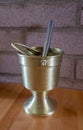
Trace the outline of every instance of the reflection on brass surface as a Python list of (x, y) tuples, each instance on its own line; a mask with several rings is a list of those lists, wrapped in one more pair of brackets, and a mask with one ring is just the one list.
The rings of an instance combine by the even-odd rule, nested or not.
[[(58, 83), (60, 69), (62, 58), (63, 52), (62, 50), (58, 48), (53, 48), (55, 49), (51, 49), (51, 56), (49, 56), (50, 54), (44, 59), (43, 60), (41, 56), (34, 56), (36, 55), (28, 56), (18, 53), (19, 59), (19, 63), (20, 61), (21, 66), (23, 81), (25, 88), (30, 90), (31, 91), (33, 96), (28, 99), (25, 103), (24, 106), (24, 110), (25, 108), (26, 113), (33, 115), (38, 115), (45, 116), (53, 114), (55, 112), (57, 104), (55, 100), (50, 98), (47, 94), (49, 90), (55, 89), (57, 87)], [(42, 48), (35, 47), (39, 50), (42, 51)]]

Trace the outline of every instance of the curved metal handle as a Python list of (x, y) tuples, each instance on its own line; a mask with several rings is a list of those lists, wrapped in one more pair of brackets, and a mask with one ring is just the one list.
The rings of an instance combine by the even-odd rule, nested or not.
[(41, 61), (41, 65), (44, 66), (48, 65), (47, 64), (47, 60), (46, 59), (42, 59)]

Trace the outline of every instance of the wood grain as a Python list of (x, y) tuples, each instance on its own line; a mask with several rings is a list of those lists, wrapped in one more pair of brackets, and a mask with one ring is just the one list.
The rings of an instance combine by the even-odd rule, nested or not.
[(57, 100), (58, 106), (57, 110), (54, 115), (47, 117), (40, 117), (42, 118), (30, 116), (25, 114), (23, 107), (24, 100), (25, 101), (31, 94), (29, 91), (25, 90), (21, 84), (4, 83), (0, 83), (0, 130), (83, 130), (83, 91), (79, 90), (74, 90), (61, 88), (57, 88), (48, 94)]

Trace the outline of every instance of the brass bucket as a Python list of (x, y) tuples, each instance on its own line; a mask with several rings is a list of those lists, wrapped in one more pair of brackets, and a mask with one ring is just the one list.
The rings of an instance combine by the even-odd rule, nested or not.
[[(43, 60), (41, 56), (36, 56), (34, 55), (28, 56), (18, 53), (19, 59), (19, 61), (21, 65), (22, 75), (23, 81), (25, 88), (30, 90), (32, 93), (32, 97), (29, 98), (24, 104), (24, 108), (26, 113), (33, 115), (46, 116), (53, 114), (55, 112), (57, 104), (55, 100), (50, 98), (47, 94), (48, 92), (49, 91), (55, 89), (57, 87), (58, 83), (60, 69), (62, 58), (63, 52), (62, 50), (58, 48), (50, 49), (52, 50), (52, 54), (53, 55), (45, 57)], [(42, 47), (37, 47), (35, 48), (41, 51), (42, 51)]]

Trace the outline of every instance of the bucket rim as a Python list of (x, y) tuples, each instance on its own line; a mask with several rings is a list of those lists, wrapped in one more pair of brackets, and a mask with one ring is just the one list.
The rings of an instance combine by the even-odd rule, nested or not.
[[(56, 54), (51, 56), (47, 56), (45, 57), (46, 59), (50, 58), (54, 57), (52, 58), (57, 57), (58, 57), (64, 54), (64, 51), (62, 49), (58, 48), (50, 48), (53, 50), (58, 50), (59, 54)], [(18, 55), (22, 57), (28, 58), (32, 58), (36, 59), (35, 58), (37, 59), (44, 58), (40, 55), (36, 56), (38, 55), (26, 55), (22, 54), (19, 52), (17, 52)], [(31, 47), (34, 48), (43, 48), (41, 47)]]

